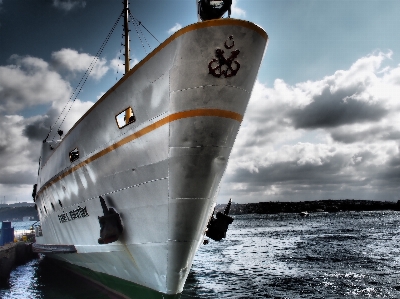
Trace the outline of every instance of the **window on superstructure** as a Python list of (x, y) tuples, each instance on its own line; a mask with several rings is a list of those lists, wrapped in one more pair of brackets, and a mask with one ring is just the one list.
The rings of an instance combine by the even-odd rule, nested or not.
[(51, 203), (52, 209), (55, 210), (55, 208), (53, 204), (54, 203)]
[(60, 200), (58, 200), (60, 207), (62, 207), (62, 204)]
[(74, 162), (75, 160), (79, 159), (79, 152), (78, 148), (76, 148), (72, 150), (69, 154), (69, 156), (70, 162)]
[(131, 107), (128, 107), (117, 115), (115, 116), (117, 124), (120, 129), (136, 121), (136, 118), (133, 111)]

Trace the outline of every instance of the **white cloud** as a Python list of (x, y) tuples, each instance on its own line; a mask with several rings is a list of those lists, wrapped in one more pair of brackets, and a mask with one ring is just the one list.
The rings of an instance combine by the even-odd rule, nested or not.
[(297, 200), (339, 198), (355, 198), (389, 200), (400, 200), (400, 188), (398, 184), (400, 177), (400, 102), (398, 98), (400, 91), (400, 66), (390, 67), (383, 65), (391, 58), (392, 52), (385, 53), (379, 52), (360, 58), (347, 70), (338, 70), (332, 75), (316, 81), (309, 81), (291, 85), (277, 78), (271, 88), (256, 81), (247, 111), (234, 147), (221, 191), (221, 202), (226, 202), (230, 196), (237, 202), (272, 200)]
[[(66, 117), (61, 129), (65, 132), (69, 131), (76, 122), (85, 114), (94, 103), (94, 102), (89, 101), (83, 102), (78, 99), (76, 99), (71, 107), (67, 117)], [(59, 103), (55, 103), (52, 107), (53, 109), (57, 111), (57, 115), (62, 111), (63, 105), (57, 104)]]
[(246, 12), (241, 8), (238, 7), (238, 0), (233, 0), (231, 8), (232, 15), (231, 16), (235, 18), (245, 17), (246, 16)]
[(174, 33), (182, 28), (182, 25), (178, 23), (177, 22), (174, 26), (167, 31), (170, 35)]
[[(291, 85), (278, 78), (271, 87), (257, 81), (234, 148), (219, 195), (222, 203), (230, 197), (236, 202), (275, 200), (296, 200), (338, 198), (356, 198), (390, 200), (399, 200), (400, 160), (400, 102), (398, 98), (400, 91), (400, 66), (389, 67), (385, 65), (393, 54), (379, 52), (361, 58), (346, 70), (340, 70), (319, 80), (302, 82)], [(71, 93), (71, 87), (46, 61), (33, 57), (21, 57), (16, 55), (11, 58), (12, 64), (0, 68), (0, 194), (30, 201), (31, 186), (35, 181), (41, 140), (45, 137), (48, 128), (55, 120)], [(94, 103), (77, 99), (62, 129), (66, 132)], [(70, 61), (73, 55), (85, 64), (89, 55), (59, 51), (58, 61), (63, 63), (63, 68), (73, 72), (81, 71), (78, 65)], [(47, 115), (25, 118), (15, 114), (22, 109), (45, 103), (52, 104)], [(108, 67), (115, 69), (115, 64), (112, 60)]]
[(97, 80), (101, 79), (105, 75), (109, 69), (106, 59), (93, 56), (86, 53), (78, 53), (76, 50), (64, 48), (59, 51), (52, 53), (52, 57), (53, 63), (56, 68), (66, 70), (74, 73), (79, 72), (84, 72), (88, 70), (89, 66), (95, 62), (94, 67), (91, 69), (90, 76)]
[(15, 63), (7, 66), (0, 66), (0, 113), (13, 113), (25, 108), (37, 105), (55, 102), (64, 102), (71, 90), (69, 83), (63, 80), (59, 74), (49, 68), (49, 64), (42, 59), (27, 56), (23, 57), (12, 55), (11, 60)]
[[(43, 140), (71, 94), (71, 86), (60, 75), (50, 68), (48, 63), (41, 59), (29, 56), (25, 57), (15, 55), (11, 57), (12, 64), (5, 66), (0, 66), (0, 194), (6, 197), (6, 201), (31, 201), (32, 185), (36, 182), (38, 162), (41, 145)], [(72, 126), (93, 104), (92, 102), (82, 102), (77, 98), (71, 109), (62, 128), (66, 133)], [(44, 104), (51, 105), (47, 114), (25, 118), (15, 113), (24, 109)]]
[(110, 61), (110, 65), (111, 69), (113, 69), (115, 73), (117, 73), (121, 75), (125, 73), (125, 69), (124, 62), (118, 58), (115, 58)]
[[(110, 61), (110, 68), (113, 69), (116, 74), (123, 75), (125, 72), (125, 68), (124, 61), (121, 60), (117, 55), (115, 58)], [(139, 61), (137, 58), (130, 58), (132, 59), (130, 62), (130, 68), (131, 68), (136, 65)]]
[(84, 8), (86, 5), (86, 1), (78, 0), (73, 1), (71, 0), (53, 0), (53, 6), (57, 8), (62, 10), (69, 11), (76, 7), (76, 8), (80, 7)]
[(98, 101), (105, 93), (106, 92), (104, 92), (100, 92), (100, 94), (96, 97)]
[[(18, 115), (7, 115), (0, 117), (0, 194), (6, 197), (6, 201), (31, 201), (32, 184), (36, 183), (39, 156), (42, 142), (49, 130), (49, 125), (53, 123), (61, 110), (62, 104), (55, 102), (47, 115), (25, 118)], [(83, 102), (76, 100), (62, 127), (65, 132), (69, 130), (72, 126), (93, 104), (92, 102)]]
[(32, 186), (35, 182), (37, 174), (38, 160), (41, 141), (30, 140), (24, 134), (24, 130), (25, 126), (35, 120), (31, 119), (25, 119), (21, 116), (15, 115), (7, 115), (0, 117), (0, 194), (6, 197), (6, 201), (31, 201), (30, 195), (32, 191)]

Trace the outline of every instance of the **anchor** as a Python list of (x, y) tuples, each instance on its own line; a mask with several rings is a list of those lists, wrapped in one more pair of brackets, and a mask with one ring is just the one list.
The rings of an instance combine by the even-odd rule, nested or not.
[(113, 208), (108, 208), (106, 204), (104, 199), (99, 195), (101, 205), (103, 210), (104, 216), (98, 216), (100, 227), (100, 237), (98, 240), (98, 244), (108, 244), (117, 241), (122, 233), (123, 229), (120, 216)]
[(228, 226), (233, 222), (233, 218), (229, 216), (228, 216), (230, 209), (231, 203), (231, 199), (230, 199), (224, 211), (224, 213), (218, 212), (217, 213), (215, 219), (214, 217), (214, 213), (213, 213), (207, 226), (207, 229), (206, 236), (216, 241), (220, 241), (221, 239), (226, 237), (226, 233), (228, 229)]
[[(226, 78), (232, 77), (236, 75), (240, 68), (240, 63), (236, 60), (241, 51), (238, 49), (231, 51), (231, 55), (226, 59), (224, 55), (225, 51), (219, 48), (218, 47), (215, 51), (216, 58), (211, 60), (208, 65), (209, 70), (209, 74), (213, 75), (215, 77), (220, 78), (222, 75)], [(225, 49), (229, 50), (233, 48), (235, 44), (232, 34), (227, 38), (231, 41), (231, 45), (227, 45), (228, 40), (224, 42)]]

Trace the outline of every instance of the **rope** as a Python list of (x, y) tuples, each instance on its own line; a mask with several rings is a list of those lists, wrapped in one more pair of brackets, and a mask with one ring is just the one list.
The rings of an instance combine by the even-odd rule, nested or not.
[[(123, 15), (123, 11), (122, 11), (115, 23), (100, 47), (88, 68), (85, 72), (77, 86), (69, 99), (63, 108), (55, 123), (50, 127), (50, 131), (48, 137), (53, 130), (53, 129), (57, 124), (64, 112), (69, 105), (69, 108), (57, 129), (57, 131), (60, 129), (72, 107), (73, 103), (74, 103), (86, 82), (99, 59), (99, 57), (102, 53), (111, 36), (120, 20)], [(53, 142), (57, 134), (55, 134), (52, 140)]]

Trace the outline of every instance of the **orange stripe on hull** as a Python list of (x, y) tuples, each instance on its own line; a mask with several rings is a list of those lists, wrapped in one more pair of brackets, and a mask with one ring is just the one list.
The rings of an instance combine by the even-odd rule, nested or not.
[(174, 121), (186, 118), (205, 116), (227, 118), (235, 120), (241, 123), (243, 116), (235, 112), (225, 110), (217, 109), (195, 109), (197, 110), (192, 110), (180, 112), (175, 113), (165, 117), (146, 127), (126, 137), (110, 146), (105, 148), (99, 152), (85, 160), (67, 170), (57, 177), (47, 183), (39, 190), (38, 194), (42, 192), (49, 187), (75, 171), (120, 147), (151, 132), (162, 126)]

